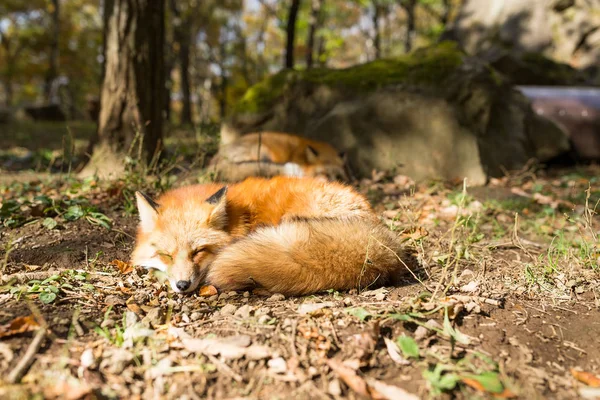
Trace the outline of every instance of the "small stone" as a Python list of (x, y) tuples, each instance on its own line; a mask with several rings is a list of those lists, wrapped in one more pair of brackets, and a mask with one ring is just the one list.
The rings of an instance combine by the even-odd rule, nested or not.
[(126, 303), (125, 300), (118, 296), (114, 295), (108, 295), (105, 300), (105, 304), (111, 306), (118, 305), (122, 305), (123, 307)]
[(190, 313), (190, 307), (186, 304), (185, 304), (181, 307), (181, 311), (184, 313)]
[(101, 328), (109, 328), (114, 327), (115, 323), (115, 321), (114, 320), (109, 318), (110, 319), (106, 319), (100, 324)]
[(576, 286), (575, 293), (578, 294), (583, 294), (584, 292), (584, 287), (582, 286), (578, 286), (577, 288)]
[(237, 296), (238, 293), (235, 291), (232, 291), (228, 292), (228, 294), (230, 298), (236, 296)]
[(285, 360), (281, 357), (271, 359), (267, 362), (270, 372), (278, 374), (282, 374), (286, 372), (287, 372), (287, 364)]
[(275, 294), (274, 294), (265, 301), (270, 302), (274, 302), (281, 301), (285, 299), (285, 297), (283, 294), (277, 293)]
[(193, 321), (196, 321), (201, 319), (202, 318), (202, 314), (198, 312), (194, 312), (190, 315), (190, 319)]
[(258, 323), (262, 325), (264, 325), (268, 323), (271, 319), (272, 318), (268, 315), (261, 315), (258, 319)]
[(352, 305), (353, 302), (351, 298), (349, 297), (345, 297), (343, 301), (345, 305), (348, 305), (346, 306)]
[(255, 309), (254, 315), (257, 316), (266, 315), (270, 315), (271, 313), (271, 309), (267, 307), (261, 307), (256, 310)]
[(134, 325), (139, 320), (138, 315), (131, 311), (127, 311), (125, 314), (125, 325), (126, 327), (130, 327)]
[(81, 354), (80, 361), (82, 367), (87, 369), (94, 365), (95, 361), (95, 359), (92, 348), (88, 348)]
[(223, 315), (234, 315), (235, 311), (236, 313), (237, 307), (234, 305), (232, 304), (228, 304), (226, 305), (220, 309), (220, 314)]
[(226, 300), (230, 298), (231, 297), (229, 293), (222, 293), (218, 295), (218, 299), (219, 301), (224, 300)]
[(250, 316), (251, 308), (250, 306), (246, 304), (237, 309), (234, 314), (235, 316), (240, 318), (243, 319), (248, 319)]
[(152, 308), (142, 320), (142, 323), (147, 326), (157, 327), (158, 326), (164, 323), (164, 316), (165, 316), (162, 308), (158, 307), (155, 308)]
[(420, 341), (426, 338), (431, 335), (432, 331), (422, 326), (418, 326), (414, 334), (414, 338), (416, 341)]
[(245, 291), (243, 294), (244, 299), (245, 298), (249, 298), (250, 297), (250, 293), (249, 291)]
[(329, 382), (328, 387), (328, 391), (330, 395), (335, 396), (341, 396), (342, 392), (340, 383), (338, 379), (334, 379)]

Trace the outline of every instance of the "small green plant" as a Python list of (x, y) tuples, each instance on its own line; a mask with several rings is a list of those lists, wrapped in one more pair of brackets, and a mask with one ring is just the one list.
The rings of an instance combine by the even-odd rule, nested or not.
[(358, 307), (354, 308), (348, 308), (345, 310), (348, 314), (356, 317), (361, 321), (365, 321), (367, 318), (372, 317), (372, 314), (365, 309), (361, 307)]
[(75, 270), (65, 270), (53, 275), (43, 280), (31, 280), (25, 285), (19, 285), (17, 286), (9, 284), (3, 288), (8, 291), (19, 299), (23, 296), (28, 298), (32, 297), (36, 297), (44, 304), (49, 304), (54, 302), (63, 294), (65, 290), (74, 290), (78, 287), (85, 290), (94, 290), (94, 286), (86, 282), (88, 277), (86, 272)]
[(124, 342), (124, 335), (126, 324), (126, 314), (123, 314), (121, 325), (116, 324), (113, 333), (109, 327), (102, 327), (105, 321), (109, 320), (110, 315), (112, 311), (112, 306), (109, 306), (104, 314), (103, 322), (101, 325), (97, 325), (94, 329), (96, 333), (104, 338), (112, 344), (121, 347)]
[(418, 345), (416, 341), (410, 336), (402, 335), (397, 338), (396, 341), (405, 358), (414, 358), (418, 359), (420, 357), (420, 353)]

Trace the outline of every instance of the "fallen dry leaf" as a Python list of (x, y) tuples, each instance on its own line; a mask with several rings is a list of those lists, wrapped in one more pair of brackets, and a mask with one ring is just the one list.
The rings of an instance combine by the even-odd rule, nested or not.
[(600, 388), (600, 377), (592, 373), (583, 371), (576, 370), (571, 368), (570, 372), (575, 379), (591, 387), (596, 388)]
[(0, 338), (16, 335), (18, 334), (36, 330), (40, 327), (39, 323), (36, 321), (33, 315), (30, 315), (25, 317), (18, 317), (14, 319), (9, 323), (0, 327)]
[(404, 389), (378, 381), (370, 378), (368, 382), (357, 374), (355, 369), (339, 361), (332, 359), (326, 361), (328, 365), (348, 387), (361, 396), (375, 400), (418, 400), (418, 397), (405, 391)]
[(399, 351), (398, 347), (395, 342), (388, 338), (384, 337), (384, 339), (388, 353), (391, 359), (396, 363), (400, 365), (409, 365), (411, 361), (409, 361), (402, 356)]
[(116, 259), (109, 264), (116, 266), (120, 272), (120, 273), (125, 274), (127, 274), (131, 273), (134, 269), (134, 267), (130, 264), (126, 262)]
[(339, 377), (348, 387), (358, 394), (369, 398), (371, 397), (366, 381), (362, 377), (358, 376), (354, 369), (351, 368), (336, 360), (331, 359), (326, 361), (328, 365)]
[(218, 293), (217, 288), (211, 285), (206, 285), (208, 286), (201, 286), (199, 290), (199, 295), (203, 297), (208, 297), (219, 294)]
[(144, 313), (142, 309), (138, 304), (131, 302), (127, 303), (126, 304), (127, 308), (131, 311), (138, 315), (144, 315)]
[(372, 378), (367, 380), (367, 383), (371, 390), (372, 399), (402, 400), (417, 400), (420, 398), (415, 395), (410, 393), (403, 389), (397, 386), (387, 384)]
[(324, 302), (322, 303), (304, 303), (300, 305), (299, 306), (297, 312), (302, 315), (311, 314), (313, 314), (322, 309), (328, 307), (333, 307), (337, 304), (334, 302)]
[(412, 227), (402, 232), (401, 237), (403, 241), (410, 240), (416, 241), (425, 237), (429, 235), (429, 232), (424, 228), (420, 226), (415, 226), (417, 227)]
[(495, 398), (504, 399), (508, 399), (517, 397), (515, 393), (514, 393), (509, 389), (505, 387), (502, 392), (498, 393), (491, 393), (484, 387), (482, 383), (474, 379), (466, 377), (461, 377), (461, 381), (472, 388), (478, 391), (483, 393), (487, 393), (491, 394)]

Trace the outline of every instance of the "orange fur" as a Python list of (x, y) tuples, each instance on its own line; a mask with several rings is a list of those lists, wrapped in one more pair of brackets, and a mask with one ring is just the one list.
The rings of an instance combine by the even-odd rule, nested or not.
[[(305, 294), (327, 289), (364, 288), (374, 283), (383, 284), (407, 272), (399, 258), (402, 254), (398, 239), (378, 219), (367, 200), (347, 185), (308, 178), (277, 177), (272, 179), (252, 178), (226, 188), (219, 184), (194, 185), (171, 190), (157, 199), (158, 206), (142, 195), (137, 195), (141, 220), (136, 245), (132, 257), (132, 263), (166, 271), (174, 291), (191, 291), (201, 282), (208, 282), (223, 290), (237, 290), (255, 286), (286, 294)], [(190, 287), (186, 290), (176, 287), (179, 281), (191, 281)]]
[[(274, 132), (249, 133), (230, 143), (221, 146), (219, 151), (211, 161), (211, 165), (224, 180), (235, 181), (251, 176), (295, 175), (313, 177), (323, 177), (334, 180), (338, 179), (347, 180), (347, 176), (344, 169), (344, 161), (336, 149), (327, 143), (308, 139), (292, 134)], [(288, 163), (288, 168), (283, 167)], [(297, 173), (293, 167), (297, 167)]]

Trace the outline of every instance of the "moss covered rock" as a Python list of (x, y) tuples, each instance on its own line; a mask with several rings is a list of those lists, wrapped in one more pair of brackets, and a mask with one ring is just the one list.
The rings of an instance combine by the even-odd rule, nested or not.
[(372, 169), (393, 169), (417, 179), (433, 178), (460, 179), (466, 177), (474, 184), (484, 183), (488, 177), (502, 174), (506, 170), (520, 168), (531, 158), (548, 159), (568, 149), (568, 140), (555, 125), (543, 124), (533, 112), (527, 99), (487, 64), (466, 56), (450, 42), (444, 42), (399, 58), (380, 60), (342, 70), (320, 69), (305, 71), (283, 71), (250, 88), (221, 130), (226, 143), (235, 135), (262, 130), (289, 132), (328, 142), (347, 153), (350, 165), (360, 176), (369, 175)]

